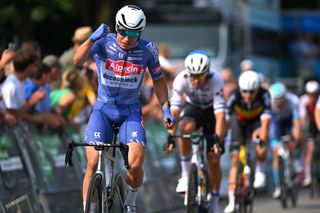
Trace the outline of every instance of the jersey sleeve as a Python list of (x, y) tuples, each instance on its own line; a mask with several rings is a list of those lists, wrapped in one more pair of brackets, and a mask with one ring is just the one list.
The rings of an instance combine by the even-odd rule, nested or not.
[(151, 76), (153, 80), (157, 80), (163, 77), (163, 72), (160, 66), (159, 59), (159, 54), (157, 46), (152, 42), (148, 42), (150, 43), (147, 43), (146, 48), (147, 49), (145, 57), (148, 57), (148, 63), (147, 65)]
[(299, 100), (298, 96), (294, 94), (290, 93), (289, 100), (290, 98), (292, 106), (293, 112), (293, 120), (298, 120), (300, 119), (300, 115)]
[(214, 113), (216, 113), (221, 112), (226, 110), (226, 105), (223, 91), (224, 85), (224, 83), (219, 74), (216, 71), (215, 75), (214, 82), (212, 82), (213, 88), (214, 86), (213, 95), (213, 103)]
[(270, 119), (271, 117), (271, 99), (270, 95), (268, 91), (264, 91), (262, 94), (263, 101), (264, 105), (264, 110), (261, 114), (260, 119)]

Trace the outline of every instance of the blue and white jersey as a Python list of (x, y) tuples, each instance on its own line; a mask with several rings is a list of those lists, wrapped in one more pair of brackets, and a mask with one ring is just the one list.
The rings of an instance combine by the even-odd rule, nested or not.
[(210, 70), (206, 77), (206, 82), (203, 88), (195, 88), (192, 83), (189, 74), (187, 70), (185, 70), (180, 73), (176, 77), (173, 84), (173, 88), (171, 100), (171, 104), (172, 108), (181, 108), (184, 95), (186, 96), (186, 102), (190, 103), (203, 109), (205, 109), (209, 107), (213, 107), (215, 113), (220, 112), (225, 110), (225, 101), (223, 91), (224, 84), (218, 72)]
[(276, 117), (278, 120), (282, 120), (291, 117), (293, 121), (294, 120), (299, 120), (300, 118), (300, 111), (299, 97), (293, 93), (287, 92), (284, 97), (285, 101), (284, 100), (285, 105), (281, 108), (279, 108), (274, 104), (276, 103), (272, 102), (272, 115)]
[(103, 103), (119, 105), (120, 104), (134, 104), (139, 102), (139, 95), (140, 87), (147, 67), (152, 78), (156, 80), (162, 77), (163, 75), (159, 62), (158, 55), (158, 49), (154, 43), (144, 39), (140, 38), (135, 47), (128, 50), (121, 49), (116, 39), (116, 35), (114, 33), (110, 33), (105, 37), (95, 42), (91, 50), (90, 55), (95, 57), (98, 70), (98, 81), (99, 83), (97, 100)]

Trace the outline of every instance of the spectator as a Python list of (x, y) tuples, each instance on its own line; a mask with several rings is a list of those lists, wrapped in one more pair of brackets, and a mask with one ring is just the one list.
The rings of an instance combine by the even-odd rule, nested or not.
[(182, 70), (184, 68), (183, 65), (184, 64), (175, 65), (171, 64), (171, 63), (169, 60), (170, 56), (169, 47), (166, 43), (159, 43), (158, 47), (159, 53), (159, 61), (160, 65), (163, 70), (165, 74), (165, 77), (170, 88), (172, 87), (172, 85), (174, 78), (176, 75), (179, 67), (181, 67)]
[(4, 74), (3, 71), (3, 70), (5, 66), (6, 65), (10, 62), (11, 62), (14, 56), (14, 52), (8, 49), (7, 49), (3, 51), (0, 59), (0, 76)]
[(42, 52), (41, 47), (38, 41), (34, 40), (30, 40), (23, 42), (21, 45), (21, 49), (23, 49), (27, 51), (31, 51), (34, 55), (35, 53), (36, 58), (40, 61), (40, 60), (42, 56)]
[[(14, 52), (12, 50), (8, 49), (7, 49), (2, 52), (2, 53), (0, 61), (0, 82), (2, 83), (5, 79), (8, 74), (8, 71), (6, 70), (13, 70), (12, 60), (14, 56)], [(1, 97), (1, 94), (0, 96)], [(1, 101), (1, 98), (0, 99)]]
[(232, 70), (229, 68), (223, 68), (220, 73), (221, 77), (224, 82), (224, 96), (226, 100), (228, 99), (232, 92), (237, 86), (237, 81), (234, 75), (233, 74)]
[(80, 91), (77, 92), (76, 98), (74, 102), (72, 103), (70, 111), (68, 114), (68, 116), (71, 122), (76, 125), (80, 125), (81, 126), (86, 124), (88, 120), (96, 100), (96, 92), (94, 88), (90, 83), (90, 75), (93, 75), (94, 70), (89, 70), (89, 68), (85, 66), (80, 72), (84, 81)]
[(50, 68), (50, 73), (49, 82), (48, 82), (53, 89), (57, 89), (59, 86), (59, 85), (61, 78), (61, 72), (62, 66), (60, 62), (58, 57), (54, 55), (48, 55), (43, 58), (42, 62)]
[(30, 122), (41, 124), (45, 127), (49, 126), (55, 128), (64, 126), (64, 121), (61, 116), (51, 113), (50, 98), (49, 93), (45, 88), (49, 80), (50, 68), (44, 64), (41, 64), (33, 75), (31, 75), (31, 78), (26, 80), (25, 87), (25, 97), (28, 101), (34, 92), (39, 91), (45, 91), (45, 97), (34, 106), (29, 109), (29, 113), (26, 113), (24, 118)]
[(240, 66), (240, 71), (243, 72), (251, 70), (255, 70), (253, 62), (249, 59), (244, 59), (246, 60), (241, 61)]
[(78, 71), (72, 69), (64, 72), (62, 76), (62, 79), (60, 88), (55, 90), (51, 92), (50, 97), (51, 102), (51, 106), (55, 112), (62, 115), (67, 119), (72, 104), (76, 99), (76, 94), (81, 90), (83, 83), (83, 79), (81, 75)]
[(67, 50), (60, 56), (59, 60), (62, 66), (62, 69), (65, 70), (68, 68), (72, 67), (74, 66), (73, 61), (73, 57), (75, 53), (79, 47), (83, 42), (87, 40), (92, 33), (92, 31), (91, 27), (87, 26), (82, 26), (76, 29), (72, 38), (73, 46)]
[(15, 116), (16, 119), (22, 118), (27, 110), (38, 102), (45, 97), (45, 91), (38, 91), (33, 94), (28, 101), (25, 101), (25, 81), (28, 77), (34, 73), (37, 67), (38, 63), (38, 59), (35, 53), (31, 51), (28, 51), (24, 49), (19, 49), (15, 54), (14, 59), (13, 57), (14, 72), (7, 77), (2, 86), (1, 90), (3, 97), (1, 103), (1, 107), (11, 114)]

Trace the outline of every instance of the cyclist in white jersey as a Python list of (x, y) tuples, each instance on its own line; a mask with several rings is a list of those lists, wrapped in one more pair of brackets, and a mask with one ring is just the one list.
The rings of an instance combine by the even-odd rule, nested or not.
[[(209, 176), (212, 188), (212, 197), (209, 208), (210, 213), (219, 213), (219, 191), (221, 179), (220, 160), (220, 156), (224, 149), (223, 140), (225, 125), (225, 100), (223, 94), (223, 81), (218, 72), (210, 70), (210, 60), (209, 56), (206, 52), (199, 50), (194, 50), (188, 54), (185, 60), (185, 70), (178, 74), (174, 81), (171, 99), (171, 109), (174, 117), (179, 123), (180, 134), (190, 134), (201, 127), (204, 135), (212, 135), (216, 134), (219, 138), (219, 143), (213, 145), (213, 139), (207, 139), (208, 145), (208, 164)], [(184, 193), (187, 189), (189, 168), (190, 164), (191, 144), (189, 139), (179, 138), (178, 142), (181, 164), (181, 177), (178, 182), (176, 190), (179, 193)], [(173, 145), (170, 136), (175, 134), (176, 128), (169, 130), (169, 135), (167, 150), (169, 152), (173, 151)], [(183, 100), (185, 96), (185, 105)]]
[[(159, 62), (158, 57), (158, 50), (156, 46), (153, 42), (140, 38), (142, 32), (145, 26), (146, 20), (144, 13), (139, 7), (132, 5), (128, 5), (120, 9), (116, 15), (116, 33), (110, 33), (107, 25), (101, 24), (99, 28), (82, 44), (76, 52), (74, 58), (74, 64), (82, 64), (90, 54), (95, 58), (98, 69), (98, 81), (99, 83), (97, 100), (87, 126), (85, 138), (85, 143), (110, 143), (112, 138), (112, 124), (119, 124), (119, 137), (121, 142), (129, 144), (129, 162), (130, 168), (125, 177), (128, 188), (124, 204), (126, 208), (125, 212), (135, 212), (135, 202), (138, 191), (143, 181), (144, 172), (142, 166), (144, 158), (146, 139), (142, 116), (141, 107), (139, 100), (139, 93), (144, 74), (147, 68), (152, 78), (155, 92), (160, 103), (162, 104), (164, 126), (169, 129), (174, 127), (175, 122), (171, 114), (167, 88)], [(87, 148), (86, 152), (87, 156), (87, 168), (83, 183), (83, 200), (86, 200), (88, 185), (91, 177), (96, 170), (98, 155), (97, 151), (92, 148)]]

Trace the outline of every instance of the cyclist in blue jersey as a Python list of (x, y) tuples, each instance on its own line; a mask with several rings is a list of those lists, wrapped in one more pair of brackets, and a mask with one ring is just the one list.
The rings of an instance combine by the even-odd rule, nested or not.
[[(81, 64), (90, 56), (95, 58), (98, 69), (98, 81), (99, 85), (98, 90), (97, 100), (87, 126), (85, 138), (85, 143), (100, 143), (111, 142), (112, 134), (112, 124), (118, 124), (120, 128), (119, 134), (120, 142), (129, 144), (129, 162), (130, 168), (126, 175), (126, 182), (128, 186), (128, 190), (125, 200), (126, 212), (135, 212), (135, 200), (139, 189), (143, 181), (144, 172), (142, 166), (144, 158), (146, 139), (141, 110), (141, 105), (139, 101), (139, 93), (144, 74), (147, 68), (153, 80), (154, 90), (159, 102), (162, 106), (164, 126), (168, 129), (173, 129), (175, 122), (170, 111), (170, 103), (168, 100), (168, 95), (167, 86), (159, 63), (157, 46), (152, 42), (144, 39), (140, 37), (146, 22), (146, 18), (143, 11), (138, 7), (134, 5), (126, 5), (117, 12), (115, 20), (116, 33), (109, 33), (109, 27), (102, 23), (99, 28), (91, 34), (90, 38), (83, 43), (76, 52), (74, 58), (74, 64)], [(87, 156), (87, 168), (83, 183), (83, 200), (85, 201), (87, 194), (87, 190), (90, 179), (95, 171), (97, 165), (98, 153), (92, 148), (87, 148), (86, 152)]]
[[(292, 135), (295, 143), (298, 145), (298, 142), (301, 140), (302, 134), (300, 122), (299, 103), (299, 97), (292, 93), (287, 91), (285, 85), (282, 83), (278, 82), (271, 85), (269, 91), (272, 101), (272, 118), (270, 128), (270, 144), (272, 149), (273, 155), (273, 161), (272, 166), (273, 174), (275, 189), (273, 193), (273, 198), (279, 198), (281, 194), (280, 180), (279, 171), (279, 151), (282, 145), (280, 141), (282, 136), (287, 135)], [(301, 152), (301, 150), (296, 147), (295, 152), (295, 165), (302, 165), (299, 163)]]

